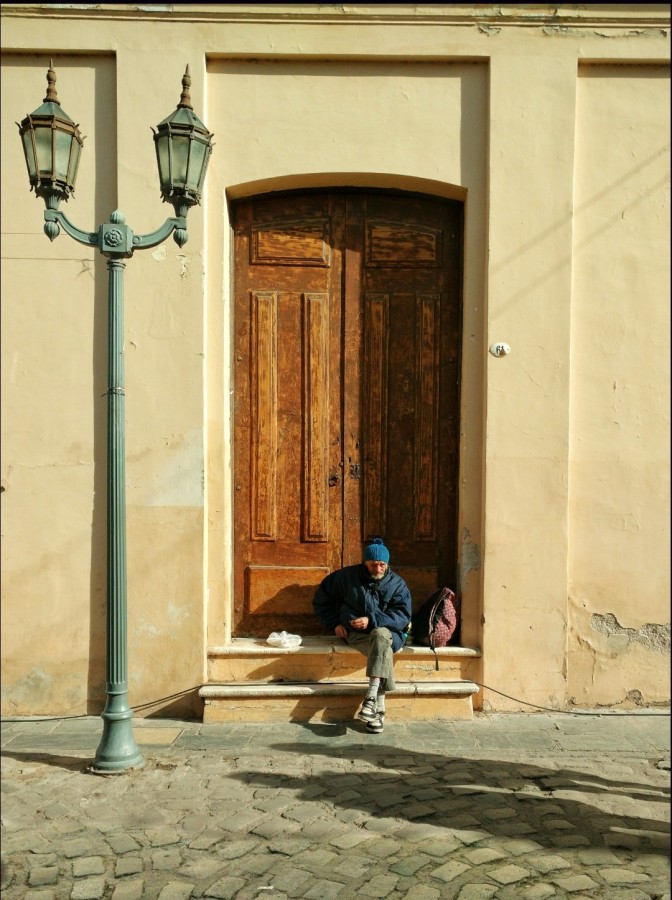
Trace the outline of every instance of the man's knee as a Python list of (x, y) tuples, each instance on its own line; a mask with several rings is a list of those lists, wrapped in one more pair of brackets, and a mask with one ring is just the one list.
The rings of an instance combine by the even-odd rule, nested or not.
[(369, 648), (377, 647), (381, 651), (388, 647), (391, 647), (393, 653), (398, 652), (405, 645), (405, 636), (395, 633), (393, 634), (387, 627), (376, 627), (370, 633)]
[(375, 627), (370, 633), (370, 640), (376, 643), (392, 645), (392, 635), (389, 629), (385, 627)]

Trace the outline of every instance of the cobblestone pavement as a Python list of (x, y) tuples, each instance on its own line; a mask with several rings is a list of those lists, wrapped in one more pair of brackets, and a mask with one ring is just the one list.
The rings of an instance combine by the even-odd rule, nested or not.
[(2, 722), (2, 888), (4, 898), (99, 900), (215, 898), (313, 898), (405, 898), (409, 900), (561, 897), (642, 900), (670, 897), (669, 711), (644, 711), (631, 714), (480, 714), (471, 722), (387, 723), (382, 735), (368, 735), (363, 724), (206, 725), (175, 720), (134, 720), (134, 735), (146, 761), (143, 768), (110, 777), (88, 772), (103, 729), (99, 718)]

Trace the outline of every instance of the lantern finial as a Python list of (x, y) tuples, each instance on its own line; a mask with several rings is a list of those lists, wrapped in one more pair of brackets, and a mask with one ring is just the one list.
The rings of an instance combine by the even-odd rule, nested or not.
[(45, 103), (52, 102), (60, 106), (60, 103), (57, 96), (57, 91), (55, 86), (56, 80), (56, 75), (53, 66), (53, 60), (50, 60), (50, 65), (46, 75), (48, 84), (47, 93), (43, 101)]
[(193, 109), (190, 94), (191, 78), (189, 72), (189, 66), (187, 63), (185, 73), (182, 79), (182, 94), (177, 108), (184, 108)]

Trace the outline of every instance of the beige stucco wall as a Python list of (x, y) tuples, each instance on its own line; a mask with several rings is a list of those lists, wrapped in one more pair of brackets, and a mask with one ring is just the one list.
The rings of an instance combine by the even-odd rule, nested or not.
[[(63, 235), (52, 245), (42, 233), (42, 204), (30, 197), (15, 122), (41, 103), (48, 58), (29, 51), (52, 47), (61, 103), (87, 136), (76, 197), (64, 210), (80, 228), (94, 228), (118, 205), (135, 232), (151, 232), (173, 211), (160, 205), (150, 128), (176, 107), (184, 63), (190, 63), (194, 108), (216, 135), (204, 206), (189, 213), (190, 240), (181, 252), (171, 240), (128, 261), (126, 272), (127, 475), (129, 586), (129, 687), (132, 706), (185, 691), (177, 708), (168, 701), (146, 710), (193, 709), (189, 689), (205, 680), (206, 647), (227, 641), (231, 560), (230, 329), (231, 287), (229, 201), (264, 190), (336, 185), (402, 188), (466, 200), (460, 500), (463, 641), (482, 648), (483, 702), (496, 709), (621, 703), (636, 690), (645, 703), (669, 700), (669, 70), (669, 10), (666, 6), (501, 7), (499, 13), (472, 6), (349, 6), (180, 4), (161, 14), (123, 5), (53, 11), (3, 5), (2, 107), (3, 347), (3, 713), (96, 711), (104, 690), (105, 526), (105, 261)], [(486, 352), (495, 340), (510, 344), (511, 355), (497, 359)]]
[[(3, 54), (2, 179), (3, 264), (2, 268), (3, 488), (3, 710), (8, 714), (97, 712), (105, 695), (106, 527), (107, 266), (101, 255), (61, 234), (52, 245), (42, 232), (42, 205), (30, 193), (15, 122), (39, 105), (46, 92), (45, 56)], [(192, 217), (189, 243), (181, 250), (171, 241), (127, 260), (125, 283), (126, 432), (129, 697), (138, 705), (201, 686), (205, 670), (203, 397), (203, 226), (200, 211)], [(151, 128), (175, 108), (181, 89), (181, 70), (168, 85), (157, 60), (147, 53), (126, 55), (123, 66), (107, 51), (81, 57), (54, 53), (59, 99), (86, 137), (75, 198), (62, 206), (71, 221), (83, 230), (95, 230), (118, 207), (135, 233), (153, 232), (173, 211), (160, 203)], [(186, 712), (199, 708), (192, 692), (156, 707)], [(146, 105), (120, 99), (136, 97), (139, 83), (156, 97)]]
[[(669, 71), (666, 67), (592, 66), (580, 69), (577, 96), (577, 149), (575, 165), (575, 222), (573, 246), (572, 338), (570, 443), (570, 585), (568, 692), (576, 701), (609, 704), (628, 697), (653, 701), (669, 690), (669, 641), (660, 625), (669, 621), (669, 457), (670, 309), (666, 284), (669, 274)], [(660, 115), (653, 120), (648, 110), (653, 101)]]
[[(105, 419), (106, 289), (105, 272), (89, 249), (61, 237), (52, 245), (42, 233), (41, 210), (26, 188), (25, 166), (14, 122), (38, 106), (47, 84), (34, 84), (33, 73), (44, 66), (42, 58), (32, 56), (3, 58), (2, 76), (2, 413), (2, 526), (2, 675), (10, 699), (3, 712), (81, 712), (92, 693), (99, 698), (105, 677)], [(81, 60), (65, 56), (61, 75), (80, 84), (77, 115), (86, 123), (89, 164), (83, 166), (76, 204), (80, 222), (92, 222), (115, 202), (116, 185), (114, 60), (110, 57)], [(112, 177), (97, 180), (94, 158)], [(96, 103), (104, 104), (112, 113), (108, 118), (96, 114)]]

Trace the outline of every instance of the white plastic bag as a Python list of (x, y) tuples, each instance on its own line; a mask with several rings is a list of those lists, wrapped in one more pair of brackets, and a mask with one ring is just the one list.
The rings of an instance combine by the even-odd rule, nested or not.
[(301, 644), (302, 640), (299, 635), (291, 634), (285, 631), (279, 632), (273, 632), (268, 636), (267, 641), (270, 645), (285, 648), (290, 648), (297, 647)]

